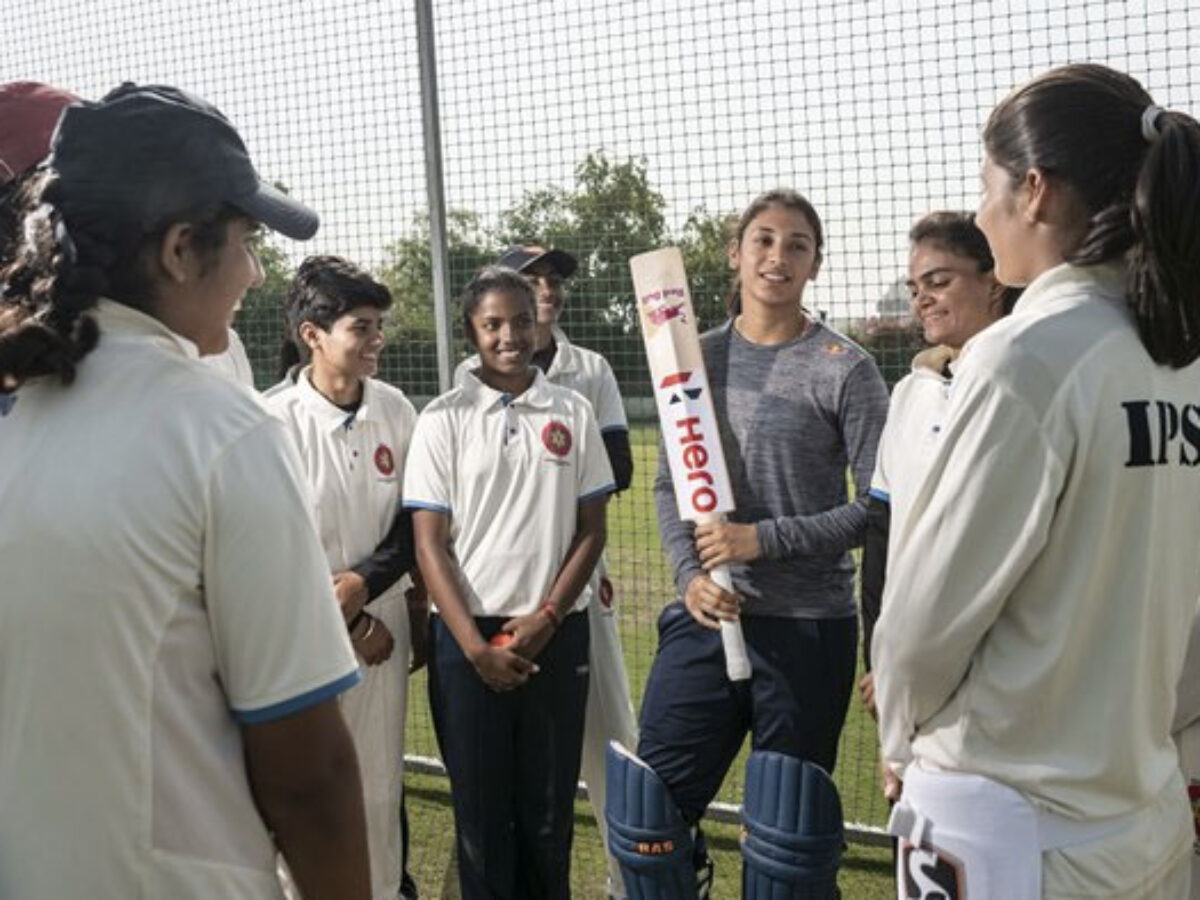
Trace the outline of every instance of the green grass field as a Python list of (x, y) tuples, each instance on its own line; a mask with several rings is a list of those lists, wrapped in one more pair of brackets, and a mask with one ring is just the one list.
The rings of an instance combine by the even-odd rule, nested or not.
[[(673, 594), (669, 570), (659, 544), (652, 493), (657, 454), (657, 429), (652, 425), (638, 425), (631, 432), (635, 467), (634, 484), (609, 506), (608, 563), (614, 584), (624, 652), (636, 710), (655, 650), (657, 614)], [(425, 896), (439, 897), (453, 840), (453, 825), (446, 780), (436, 776), (410, 774), (406, 779), (409, 790), (414, 872)], [(877, 745), (874, 725), (856, 697), (852, 702), (840, 746), (836, 776), (847, 821), (880, 826), (886, 821), (886, 805), (881, 797), (876, 776)], [(871, 900), (892, 896), (890, 850), (851, 844), (839, 883), (847, 900)], [(605, 871), (601, 843), (589, 804), (580, 802), (577, 807), (573, 868), (574, 893), (579, 898), (603, 898)], [(717, 867), (715, 898), (740, 897), (740, 862), (736, 826), (714, 823), (706, 826)], [(428, 709), (425, 678), (422, 671), (410, 683), (409, 717), (406, 752), (423, 756), (437, 756)], [(718, 801), (734, 804), (740, 802), (745, 749), (723, 785)]]

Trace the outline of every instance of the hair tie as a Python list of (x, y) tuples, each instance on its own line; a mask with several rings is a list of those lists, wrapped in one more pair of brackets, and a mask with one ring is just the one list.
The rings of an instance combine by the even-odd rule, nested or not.
[(1151, 104), (1144, 109), (1141, 119), (1141, 132), (1144, 139), (1147, 143), (1152, 143), (1161, 137), (1161, 133), (1156, 126), (1156, 120), (1165, 110), (1157, 105)]
[(64, 261), (69, 268), (74, 268), (78, 260), (78, 252), (75, 244), (60, 213), (56, 211), (54, 219), (54, 238), (62, 252)]

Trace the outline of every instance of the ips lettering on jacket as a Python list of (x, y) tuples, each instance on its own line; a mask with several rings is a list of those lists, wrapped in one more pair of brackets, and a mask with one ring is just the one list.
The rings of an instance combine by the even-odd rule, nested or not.
[(1129, 434), (1129, 454), (1125, 467), (1140, 467), (1173, 464), (1192, 466), (1200, 465), (1200, 405), (1190, 404), (1179, 405), (1163, 400), (1139, 400), (1121, 403), (1126, 415)]

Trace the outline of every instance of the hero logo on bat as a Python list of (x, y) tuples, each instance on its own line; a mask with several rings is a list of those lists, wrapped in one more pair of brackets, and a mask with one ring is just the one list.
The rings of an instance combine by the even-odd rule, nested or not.
[[(672, 438), (680, 448), (680, 457), (686, 470), (687, 485), (690, 492), (689, 501), (693, 509), (699, 513), (712, 513), (718, 507), (718, 497), (713, 488), (716, 479), (708, 469), (710, 455), (706, 445), (710, 440), (702, 430), (702, 422), (699, 415), (686, 415), (674, 419)], [(670, 392), (668, 404), (696, 402), (703, 394), (703, 386), (686, 387), (693, 373), (689, 371), (666, 376), (660, 383), (659, 390)]]

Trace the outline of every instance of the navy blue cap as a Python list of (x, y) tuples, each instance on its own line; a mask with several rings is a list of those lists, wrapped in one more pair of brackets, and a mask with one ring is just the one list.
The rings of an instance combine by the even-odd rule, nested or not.
[(293, 239), (306, 240), (315, 234), (320, 223), (316, 212), (260, 179), (235, 128), (213, 105), (173, 87), (126, 83), (108, 94), (99, 103), (82, 103), (66, 108), (52, 140), (49, 165), (58, 173), (63, 201), (72, 208), (95, 209), (150, 230), (170, 224), (188, 210), (215, 199), (229, 204), (261, 224)]
[(525, 245), (509, 247), (495, 264), (521, 272), (537, 263), (541, 262), (548, 265), (563, 279), (569, 278), (577, 269), (577, 260), (570, 254), (560, 249), (548, 249), (535, 245)]

